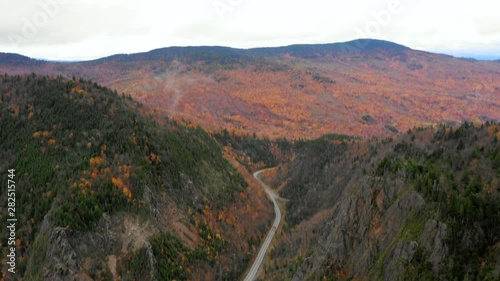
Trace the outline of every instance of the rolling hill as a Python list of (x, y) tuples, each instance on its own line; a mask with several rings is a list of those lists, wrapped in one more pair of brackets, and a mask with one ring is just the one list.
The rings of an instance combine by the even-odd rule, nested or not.
[(36, 61), (14, 55), (3, 54), (0, 58), (0, 72), (17, 74), (34, 72), (44, 74), (81, 77), (98, 82), (108, 87), (127, 94), (162, 114), (192, 121), (209, 130), (219, 131), (223, 128), (240, 133), (255, 133), (265, 137), (312, 138), (329, 133), (334, 133), (368, 137), (391, 134), (417, 126), (441, 123), (457, 124), (464, 120), (480, 122), (500, 119), (500, 63), (493, 61), (480, 61), (418, 51), (391, 42), (363, 39), (342, 43), (315, 45), (297, 45), (285, 47), (242, 50), (222, 47), (170, 47), (137, 54), (118, 55), (87, 62), (57, 63)]

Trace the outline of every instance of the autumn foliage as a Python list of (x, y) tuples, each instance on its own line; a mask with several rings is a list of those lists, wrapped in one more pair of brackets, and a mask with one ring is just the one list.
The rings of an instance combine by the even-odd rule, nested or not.
[[(425, 126), (442, 122), (453, 124), (466, 120), (477, 122), (500, 119), (498, 111), (500, 66), (498, 62), (478, 61), (416, 51), (388, 42), (371, 40), (362, 48), (357, 48), (357, 42), (339, 44), (251, 50), (246, 51), (211, 48), (171, 49), (157, 50), (150, 53), (102, 59), (91, 63), (53, 64), (0, 64), (0, 71), (15, 73), (35, 72), (44, 74), (83, 75), (133, 97), (158, 113), (191, 121), (213, 131), (219, 131), (224, 128), (236, 132), (274, 138), (282, 137), (311, 139), (329, 133), (334, 133), (369, 137), (404, 131), (415, 126)], [(77, 87), (72, 88), (73, 93), (84, 94), (84, 90)]]

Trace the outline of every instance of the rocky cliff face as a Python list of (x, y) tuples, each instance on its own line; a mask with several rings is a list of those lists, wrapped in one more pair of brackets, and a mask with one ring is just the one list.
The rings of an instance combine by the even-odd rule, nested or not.
[(444, 128), (411, 132), (394, 140), (373, 141), (350, 143), (315, 142), (308, 145), (295, 161), (275, 174), (281, 175), (281, 180), (274, 179), (275, 183), (286, 182), (280, 196), (289, 198), (284, 229), (266, 267), (265, 280), (407, 280), (499, 280), (498, 259), (500, 199), (499, 194), (500, 150), (497, 144), (498, 125), (474, 126), (465, 124), (458, 129)]
[[(105, 279), (111, 277), (116, 276), (116, 255), (113, 263), (112, 255), (119, 253), (123, 242), (120, 238), (120, 234), (123, 224), (123, 217), (121, 223), (118, 218), (112, 218), (105, 214), (94, 231), (82, 234), (63, 227), (56, 227), (50, 223), (47, 218), (43, 221), (42, 227), (35, 241), (35, 246), (37, 258), (31, 258), (27, 266), (26, 274), (26, 279), (31, 280), (84, 280)], [(108, 267), (108, 263), (113, 266)]]
[[(439, 256), (444, 250), (439, 243), (433, 243), (435, 229), (429, 229), (425, 234), (419, 233), (408, 233), (406, 227), (416, 215), (421, 215), (424, 211), (426, 202), (417, 192), (410, 190), (401, 183), (375, 178), (373, 182), (369, 182), (354, 190), (345, 190), (339, 199), (340, 204), (334, 209), (333, 214), (318, 230), (323, 234), (318, 237), (318, 242), (311, 255), (306, 258), (295, 273), (292, 280), (320, 280), (323, 276), (328, 275), (332, 268), (337, 268), (352, 277), (365, 277), (369, 280), (401, 280), (404, 276), (404, 264), (411, 262), (415, 255), (421, 242), (437, 253), (436, 265), (440, 262)], [(436, 221), (432, 224), (429, 220), (428, 224), (436, 226)]]

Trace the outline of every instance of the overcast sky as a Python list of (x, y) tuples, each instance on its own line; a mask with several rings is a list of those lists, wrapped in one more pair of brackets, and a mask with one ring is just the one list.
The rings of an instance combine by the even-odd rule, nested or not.
[(302, 43), (330, 43), (347, 41), (359, 38), (374, 38), (392, 41), (416, 49), (465, 56), (500, 58), (500, 0), (461, 1), (443, 0), (361, 0), (355, 1), (321, 0), (296, 1), (292, 0), (94, 0), (0, 0), (0, 52), (15, 52), (32, 57), (56, 60), (87, 60), (119, 53), (145, 52), (152, 49), (170, 46), (185, 46), (216, 45), (243, 48), (286, 45)]

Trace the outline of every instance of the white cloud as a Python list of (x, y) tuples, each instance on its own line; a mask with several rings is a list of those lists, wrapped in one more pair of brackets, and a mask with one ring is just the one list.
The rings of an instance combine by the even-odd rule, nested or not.
[[(26, 0), (20, 1), (0, 0), (0, 51), (21, 53), (29, 56), (53, 59), (88, 59), (119, 53), (138, 52), (173, 45), (220, 45), (238, 47), (276, 46), (298, 43), (325, 43), (351, 40), (360, 37), (371, 37), (388, 40), (425, 50), (454, 53), (474, 53), (500, 56), (500, 18), (496, 14), (500, 5), (495, 0), (480, 0), (473, 2), (443, 0), (438, 2), (427, 0), (380, 0), (374, 1), (362, 0), (354, 2), (327, 0), (296, 1), (274, 0), (167, 0), (163, 1), (145, 0), (141, 1), (123, 0)], [(398, 13), (392, 13), (390, 5), (398, 5)], [(216, 10), (214, 3), (226, 9)]]

